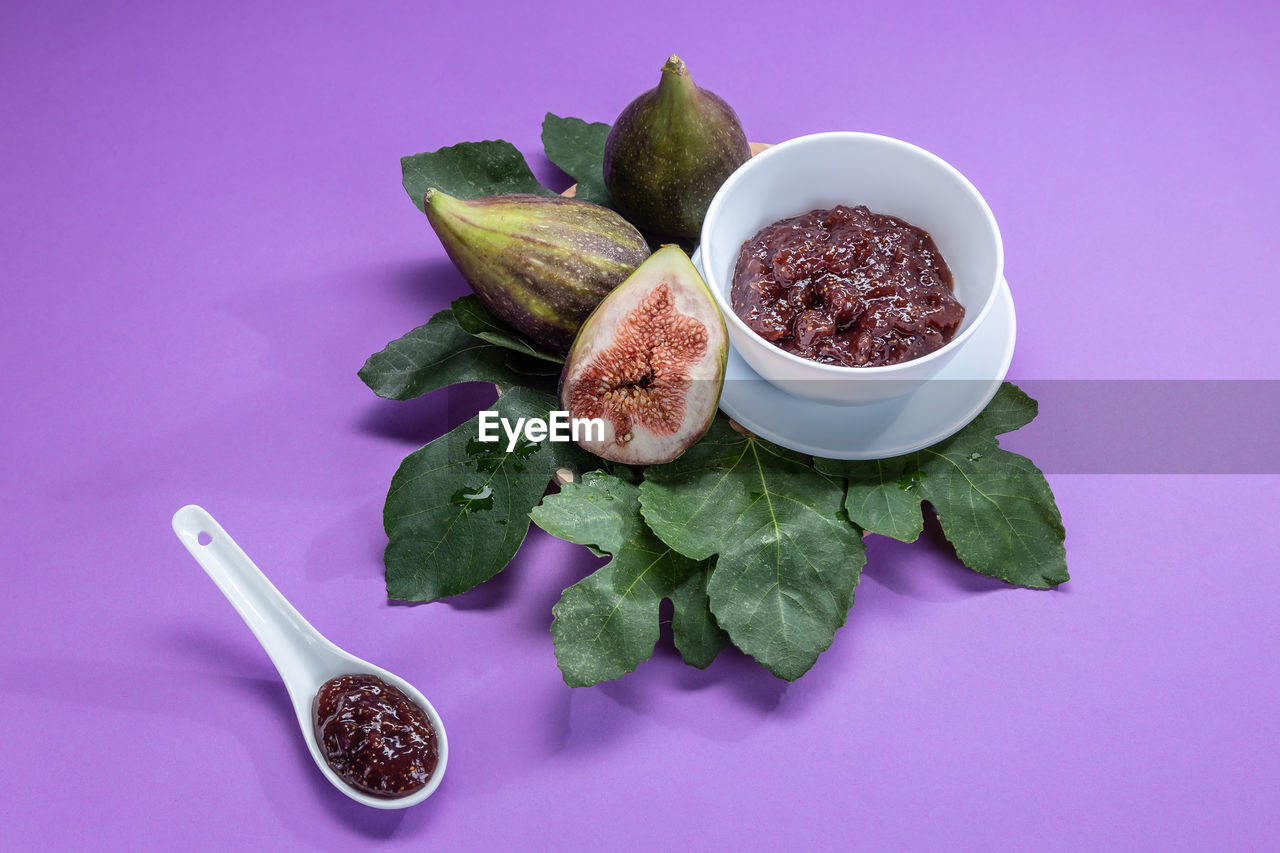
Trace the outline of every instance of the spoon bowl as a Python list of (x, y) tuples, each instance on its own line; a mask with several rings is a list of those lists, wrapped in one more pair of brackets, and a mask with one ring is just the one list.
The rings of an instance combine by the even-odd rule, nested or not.
[[(174, 514), (172, 523), (175, 533), (249, 626), (278, 670), (292, 702), (303, 737), (318, 768), (334, 786), (359, 803), (378, 809), (401, 809), (420, 803), (435, 791), (444, 775), (448, 754), (447, 737), (439, 715), (422, 693), (403, 679), (337, 647), (310, 625), (292, 606), (210, 514), (199, 506), (187, 505)], [(376, 797), (356, 789), (332, 771), (314, 734), (313, 701), (323, 684), (337, 675), (370, 674), (397, 688), (424, 711), (437, 737), (438, 762), (426, 785), (408, 796), (393, 798)]]

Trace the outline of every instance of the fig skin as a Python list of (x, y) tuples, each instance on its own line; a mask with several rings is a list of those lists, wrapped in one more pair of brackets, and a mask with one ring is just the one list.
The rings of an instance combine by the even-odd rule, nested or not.
[(493, 314), (549, 351), (566, 355), (582, 323), (609, 292), (631, 274), (651, 253), (643, 236), (617, 213), (593, 203), (558, 196), (507, 194), (466, 199), (457, 199), (437, 189), (429, 189), (423, 198), (426, 215), (447, 253), (473, 291)]
[(673, 54), (663, 66), (659, 85), (636, 98), (619, 115), (606, 139), (603, 166), (604, 180), (618, 210), (643, 231), (664, 241), (692, 241), (698, 239), (705, 213), (716, 191), (729, 175), (750, 158), (751, 151), (737, 114), (725, 101), (713, 93), (695, 85), (684, 62)]
[(724, 319), (705, 282), (679, 246), (671, 245), (659, 249), (601, 303), (582, 326), (567, 358), (559, 384), (560, 407), (574, 417), (602, 417), (607, 427), (602, 441), (578, 440), (581, 447), (606, 459), (631, 465), (663, 464), (677, 458), (706, 432), (715, 417), (723, 384), (728, 351), (728, 337)]

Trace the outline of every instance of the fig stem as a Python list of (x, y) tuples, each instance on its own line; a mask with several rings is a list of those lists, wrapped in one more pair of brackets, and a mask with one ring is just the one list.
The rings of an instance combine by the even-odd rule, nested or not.
[(664, 72), (674, 74), (678, 76), (688, 76), (688, 68), (678, 55), (672, 54), (661, 69)]
[(668, 103), (668, 109), (675, 109), (674, 102), (691, 98), (696, 89), (686, 65), (678, 56), (673, 54), (663, 67), (659, 84), (657, 88), (658, 100)]

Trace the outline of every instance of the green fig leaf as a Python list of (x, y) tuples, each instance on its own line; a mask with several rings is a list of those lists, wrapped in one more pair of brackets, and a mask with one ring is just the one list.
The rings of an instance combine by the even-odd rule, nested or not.
[(981, 435), (993, 438), (998, 435), (1015, 431), (1028, 424), (1036, 418), (1038, 413), (1038, 403), (1012, 382), (1002, 382), (995, 395), (983, 410), (962, 432), (971, 435)]
[(534, 358), (562, 365), (564, 358), (547, 352), (512, 330), (495, 317), (474, 294), (468, 294), (451, 303), (453, 314), (458, 325), (469, 334), (495, 345), (507, 348)]
[[(406, 457), (393, 477), (384, 508), (384, 526), (388, 539), (385, 555), (387, 597), (398, 600), (427, 601), (459, 594), (497, 574), (511, 561), (527, 533), (530, 511), (539, 503), (555, 471), (563, 467), (574, 469), (593, 467), (592, 458), (572, 443), (544, 441), (535, 444), (522, 439), (509, 451), (505, 434), (497, 442), (481, 442), (478, 437), (479, 414)], [(545, 418), (557, 404), (554, 396), (518, 386), (504, 393), (491, 408), (514, 425), (518, 418)]]
[(843, 510), (844, 483), (815, 469), (809, 457), (734, 431), (725, 418), (717, 418), (704, 438), (671, 463), (647, 467), (639, 499), (645, 521), (663, 542), (693, 560), (717, 558), (705, 589), (716, 621), (739, 648), (757, 659), (778, 677), (794, 681), (810, 668), (846, 620), (865, 555), (860, 529), (849, 522)]
[(580, 119), (569, 117), (560, 117), (548, 112), (544, 119), (541, 136), (545, 152), (549, 160), (577, 182), (574, 197), (610, 207), (610, 197), (603, 178), (604, 147), (611, 126), (604, 123), (588, 123)]
[(850, 518), (866, 530), (906, 541), (915, 540), (922, 528), (922, 502), (928, 501), (936, 511), (939, 523), (961, 561), (973, 571), (1023, 587), (1048, 588), (1069, 580), (1064, 548), (1065, 530), (1051, 490), (1039, 469), (1029, 459), (1000, 448), (996, 436), (1022, 427), (1036, 416), (1037, 404), (1013, 384), (1005, 382), (982, 414), (956, 435), (924, 450), (887, 460), (871, 461), (816, 460), (817, 467), (826, 473), (849, 478), (845, 506)]
[(719, 626), (711, 610), (707, 590), (711, 567), (709, 561), (704, 570), (692, 573), (670, 596), (673, 606), (672, 626), (674, 644), (686, 663), (700, 669), (705, 669), (712, 663), (722, 649), (729, 645), (729, 637)]
[[(561, 363), (548, 360), (539, 356), (532, 356), (504, 347), (506, 354), (506, 364), (515, 375), (513, 385), (519, 383), (552, 393), (556, 391), (562, 367)], [(508, 387), (499, 382), (499, 387)]]
[(559, 368), (548, 369), (544, 362), (493, 344), (471, 335), (460, 327), (452, 309), (444, 309), (436, 314), (426, 323), (387, 345), (383, 350), (370, 356), (359, 372), (360, 377), (378, 396), (401, 401), (415, 398), (436, 389), (463, 382), (480, 381), (493, 383), (504, 389), (522, 385), (553, 393), (558, 380)]
[(435, 188), (457, 198), (469, 198), (508, 193), (531, 193), (549, 195), (555, 194), (539, 183), (521, 153), (510, 143), (500, 139), (477, 142), (466, 142), (401, 158), (403, 186), (418, 210), (425, 212), (424, 197), (428, 189)]
[[(891, 459), (862, 462), (857, 465), (858, 476), (851, 476), (846, 494), (845, 507), (851, 520), (866, 530), (906, 542), (914, 542), (923, 530), (923, 519), (917, 487), (919, 482), (907, 458), (899, 457)], [(820, 470), (838, 475), (845, 470), (844, 463), (833, 460), (816, 459), (815, 464)]]
[(708, 562), (689, 559), (669, 548), (648, 529), (639, 512), (639, 487), (605, 472), (589, 472), (578, 482), (564, 484), (558, 494), (548, 496), (530, 513), (535, 524), (555, 536), (613, 557), (606, 565), (565, 591), (555, 607), (552, 629), (557, 660), (567, 685), (585, 686), (624, 676), (650, 657), (659, 638), (659, 604), (663, 598), (672, 598), (681, 630), (677, 637), (677, 646), (692, 665), (706, 667), (725, 644), (706, 608), (705, 599), (685, 591), (686, 587), (705, 587)]

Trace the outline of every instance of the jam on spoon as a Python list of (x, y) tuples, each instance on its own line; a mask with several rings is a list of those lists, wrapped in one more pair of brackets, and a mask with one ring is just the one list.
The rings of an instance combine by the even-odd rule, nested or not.
[(299, 614), (212, 516), (200, 506), (187, 505), (175, 513), (172, 524), (181, 541), (231, 603), (262, 645), (281, 675), (310, 754), (326, 778), (349, 798), (375, 809), (399, 809), (418, 804), (433, 794), (443, 779), (448, 763), (448, 738), (444, 725), (429, 700), (407, 681), (345, 651), (325, 638)]
[(426, 785), (437, 765), (438, 749), (436, 733), (423, 710), (400, 690), (374, 675), (354, 674), (336, 677), (326, 681), (317, 694), (313, 706), (316, 739), (329, 765), (338, 776), (358, 790), (377, 797), (396, 798), (410, 795)]

